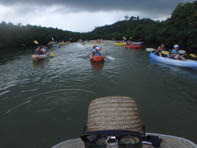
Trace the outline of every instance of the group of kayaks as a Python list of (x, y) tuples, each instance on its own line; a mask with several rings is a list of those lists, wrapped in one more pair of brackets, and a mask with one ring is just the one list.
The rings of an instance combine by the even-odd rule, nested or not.
[[(33, 61), (41, 61), (49, 57), (48, 53), (47, 52), (44, 54), (33, 54), (32, 57)], [(102, 55), (99, 55), (95, 56), (90, 56), (90, 60), (93, 62), (103, 62), (104, 60), (104, 56)], [(50, 57), (55, 57), (55, 56), (54, 52), (51, 52)]]
[[(150, 58), (155, 61), (166, 64), (180, 67), (190, 68), (197, 69), (197, 61), (186, 59), (188, 60), (180, 60), (174, 59), (167, 57), (162, 57), (157, 55), (153, 52), (150, 53)], [(39, 55), (35, 54), (32, 55), (32, 59), (35, 61), (43, 60), (47, 58), (48, 56), (47, 52), (46, 54)], [(103, 62), (104, 60), (104, 56), (102, 55), (99, 55), (95, 56), (90, 56), (90, 60), (93, 62)], [(127, 45), (125, 44), (127, 43), (124, 43), (126, 48), (129, 48), (134, 47), (135, 49), (139, 49), (141, 46), (141, 44), (133, 44), (135, 43)], [(124, 46), (123, 43), (114, 43), (114, 45), (120, 46)]]
[(125, 46), (125, 48), (138, 49), (140, 49), (142, 44), (142, 42), (117, 42), (113, 44), (116, 46)]

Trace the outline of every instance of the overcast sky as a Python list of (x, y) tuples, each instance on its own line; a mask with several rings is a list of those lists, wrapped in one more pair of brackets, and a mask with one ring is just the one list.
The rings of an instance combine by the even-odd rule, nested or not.
[(27, 24), (44, 26), (57, 28), (65, 30), (73, 31), (78, 32), (87, 32), (93, 30), (97, 26), (102, 26), (108, 24), (112, 24), (117, 21), (124, 19), (124, 16), (138, 16), (141, 18), (146, 17), (151, 18), (157, 20), (165, 19), (170, 16), (170, 15), (177, 5), (179, 3), (192, 2), (195, 0), (0, 0), (0, 22), (2, 21), (11, 22), (15, 24), (21, 23), (25, 25)]

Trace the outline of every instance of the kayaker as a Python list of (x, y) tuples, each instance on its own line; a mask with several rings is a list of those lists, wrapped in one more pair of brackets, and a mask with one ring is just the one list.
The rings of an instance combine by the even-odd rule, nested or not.
[(155, 52), (155, 54), (161, 57), (165, 56), (163, 55), (162, 52), (163, 51), (165, 50), (165, 45), (166, 44), (162, 43), (161, 44), (157, 49)]
[(45, 47), (38, 46), (35, 50), (37, 55), (41, 55), (46, 54), (46, 50)]
[(96, 45), (94, 46), (93, 47), (91, 55), (93, 58), (93, 56), (97, 56), (101, 55), (100, 51), (101, 49), (102, 48)]
[(49, 49), (45, 46), (42, 46), (41, 49), (42, 53), (45, 54), (47, 53), (47, 49)]
[(181, 54), (180, 56), (179, 49), (179, 45), (177, 44), (175, 44), (173, 49), (171, 50), (170, 57), (174, 59), (185, 60), (186, 60)]
[(42, 51), (40, 46), (38, 46), (35, 50), (36, 54), (38, 55), (42, 55), (43, 53), (43, 51)]

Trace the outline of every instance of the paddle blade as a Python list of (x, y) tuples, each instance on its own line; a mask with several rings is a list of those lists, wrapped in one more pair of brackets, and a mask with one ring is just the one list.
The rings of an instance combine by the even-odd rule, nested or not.
[(105, 56), (110, 60), (115, 60), (115, 58), (110, 56)]
[(36, 40), (34, 40), (34, 43), (38, 45), (40, 43)]
[(181, 54), (185, 54), (186, 51), (184, 50), (179, 50), (180, 55)]
[(167, 55), (169, 55), (169, 52), (167, 51), (162, 51), (162, 54)]
[(54, 52), (51, 52), (51, 55), (49, 56), (54, 57), (56, 56)]
[(192, 56), (190, 57), (197, 58), (197, 55), (196, 55), (192, 53), (188, 55)]
[(155, 49), (153, 48), (146, 48), (146, 51), (149, 52), (155, 51)]

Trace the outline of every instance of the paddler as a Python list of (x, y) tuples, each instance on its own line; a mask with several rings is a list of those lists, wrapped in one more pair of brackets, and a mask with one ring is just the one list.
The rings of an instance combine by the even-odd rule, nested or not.
[(94, 45), (92, 51), (91, 56), (94, 57), (92, 56), (97, 56), (101, 55), (100, 50), (101, 52), (102, 48), (96, 45)]

